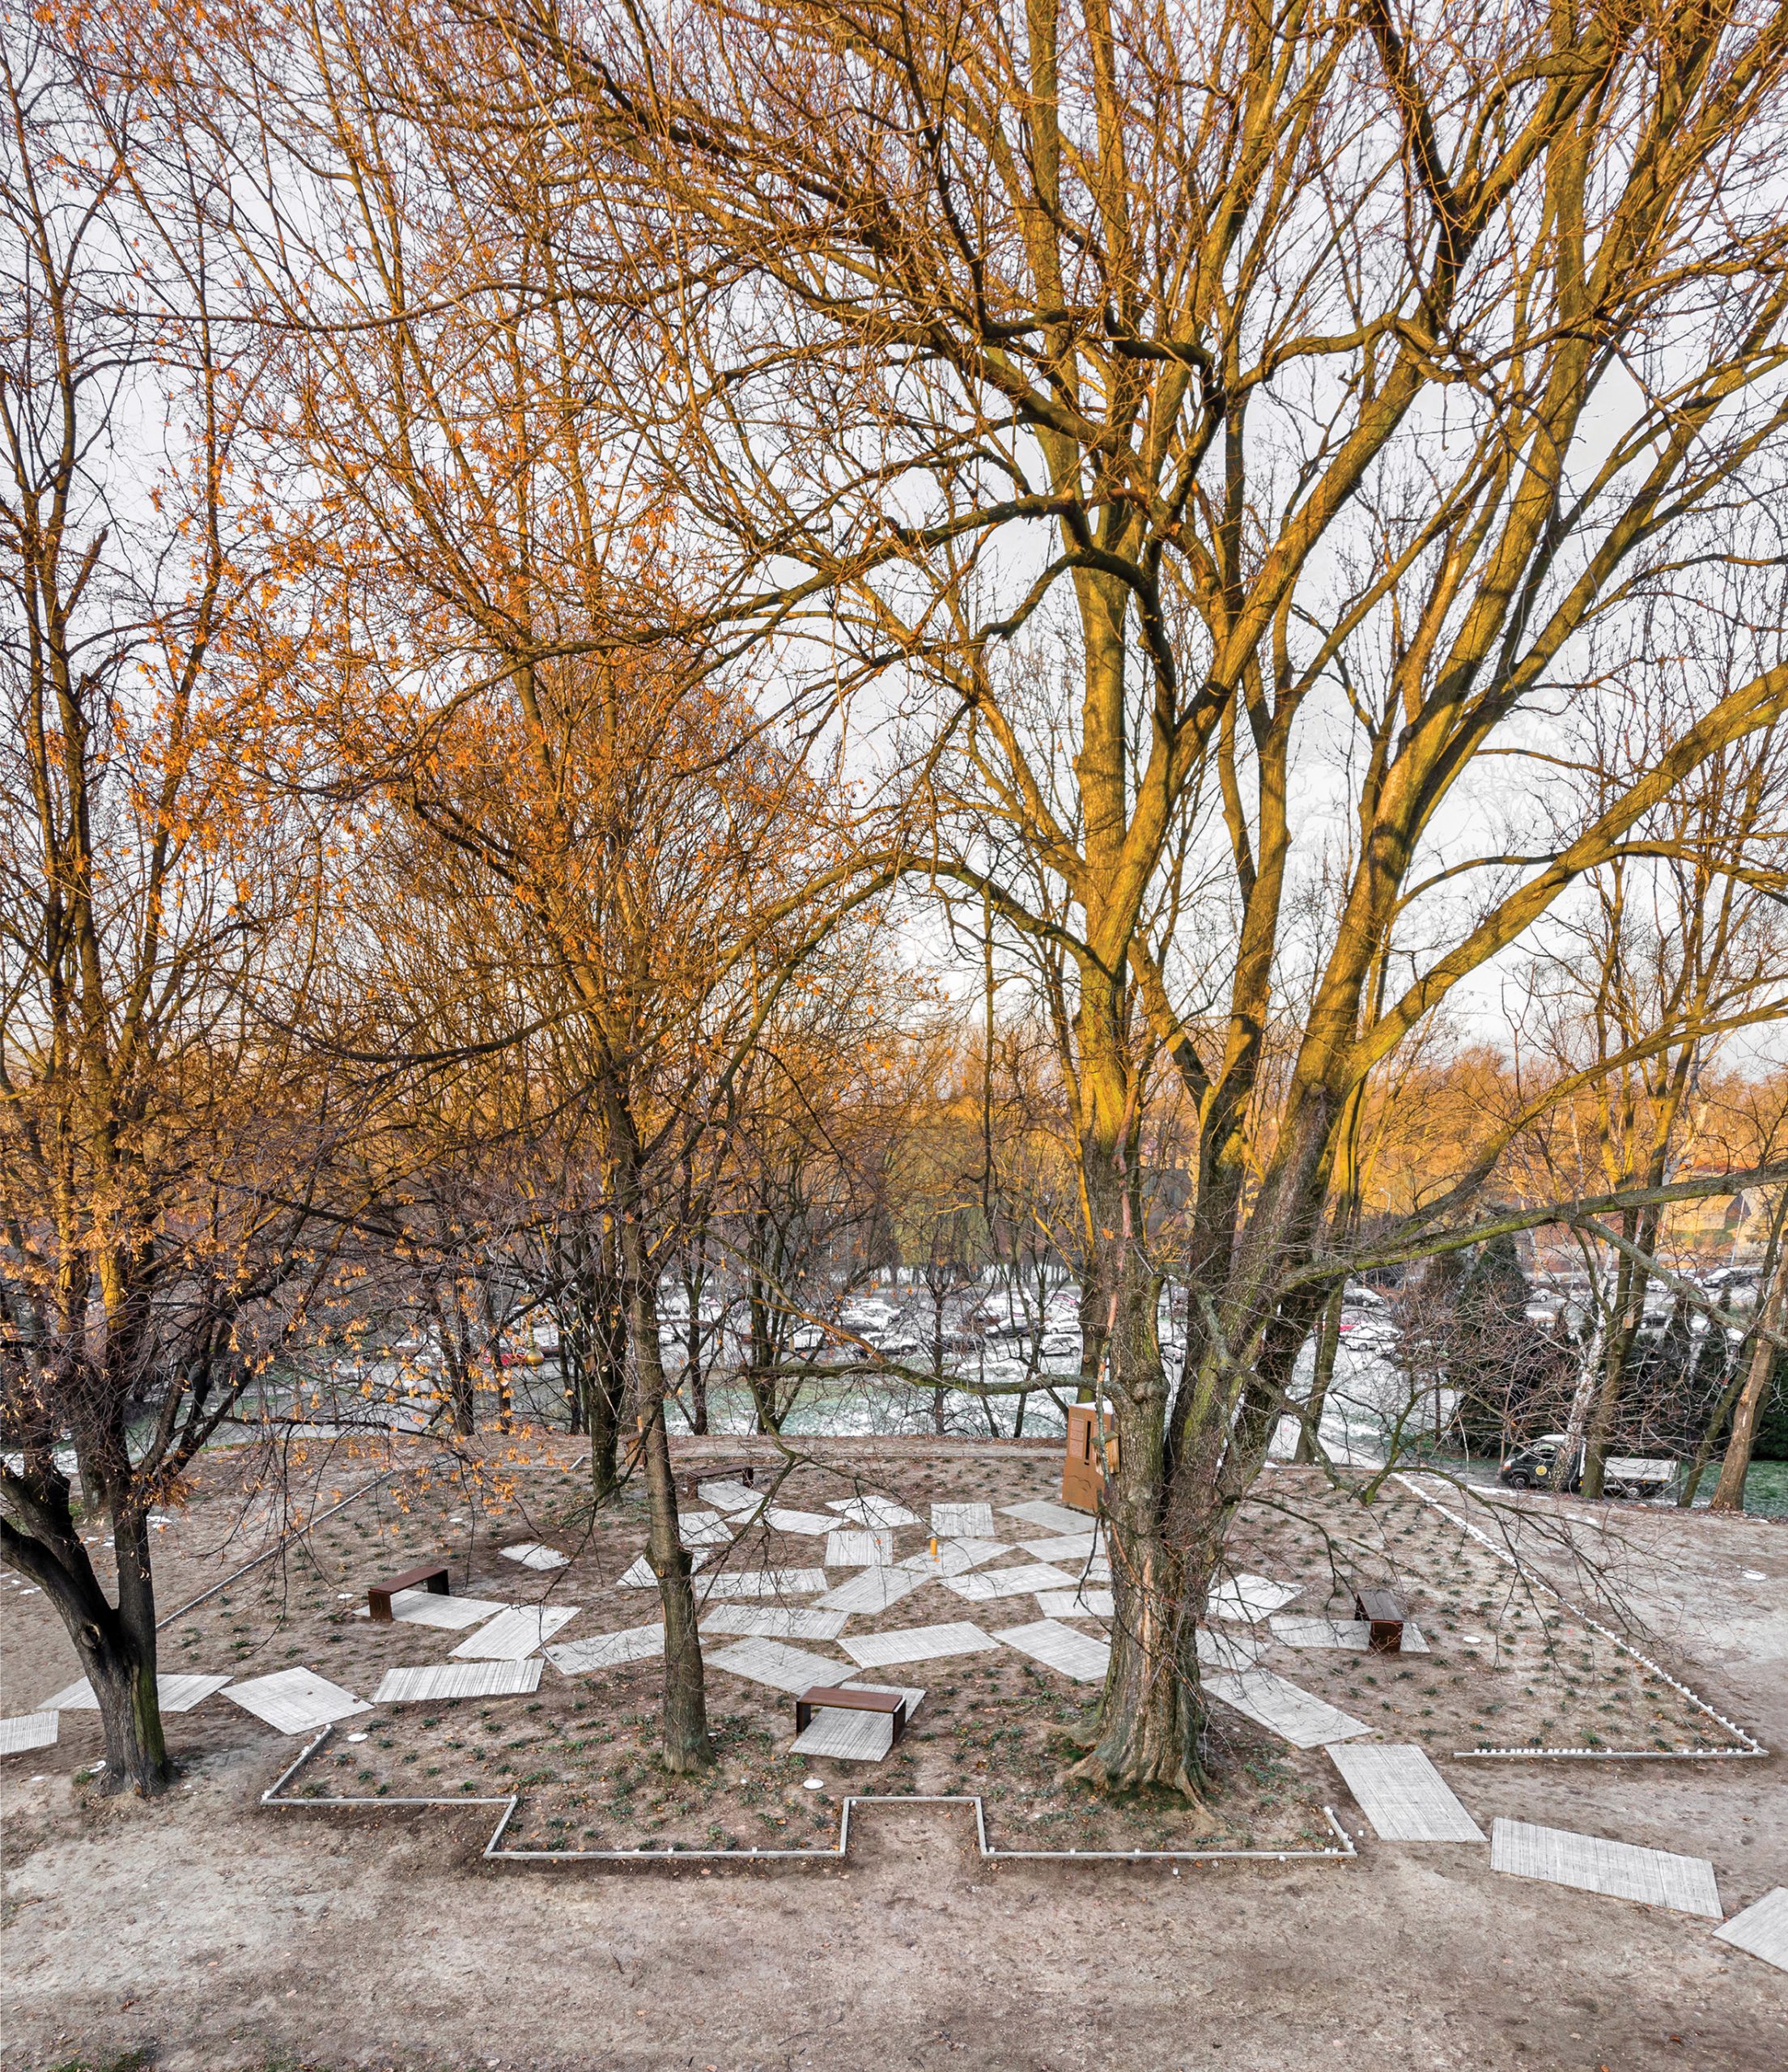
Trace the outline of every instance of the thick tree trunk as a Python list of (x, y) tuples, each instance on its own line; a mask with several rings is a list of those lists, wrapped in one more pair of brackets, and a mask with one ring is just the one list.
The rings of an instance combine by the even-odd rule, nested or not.
[(1154, 1282), (1136, 1233), (1141, 1227), (1134, 1176), (1128, 1169), (1130, 1105), (1124, 1062), (1115, 1044), (1106, 1045), (1101, 1075), (1082, 1069), (1093, 1102), (1094, 1125), (1082, 1139), (1082, 1170), (1091, 1221), (1089, 1255), (1094, 1263), (1081, 1312), (1106, 1318), (1105, 1385), (1112, 1404), (1119, 1448), (1118, 1468), (1102, 1486), (1102, 1508), (1110, 1541), (1115, 1605), (1112, 1649), (1094, 1743), (1072, 1774), (1108, 1790), (1126, 1791), (1157, 1787), (1196, 1798), (1203, 1780), (1198, 1747), (1202, 1718), (1193, 1607), (1201, 1604), (1213, 1563), (1202, 1547), (1196, 1552), (1168, 1528), (1168, 1465), (1165, 1454), (1166, 1386), (1151, 1301)]
[(131, 1788), (147, 1798), (165, 1792), (172, 1774), (159, 1704), (155, 1603), (146, 1526), (141, 1518), (121, 1519), (113, 1513), (113, 1539), (118, 1561), (118, 1604), (109, 1603), (91, 1567), (67, 1505), (65, 1485), (59, 1498), (55, 1488), (39, 1488), (39, 1528), (29, 1539), (7, 1526), (3, 1538), (7, 1562), (43, 1588), (62, 1620), (99, 1704), (107, 1751), (102, 1789), (110, 1794)]

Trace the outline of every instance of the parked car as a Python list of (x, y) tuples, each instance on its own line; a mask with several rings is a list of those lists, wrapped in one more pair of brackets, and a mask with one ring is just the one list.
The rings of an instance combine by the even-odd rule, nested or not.
[[(1543, 1436), (1512, 1454), (1502, 1464), (1498, 1479), (1506, 1486), (1518, 1489), (1557, 1490), (1572, 1494), (1581, 1490), (1586, 1450), (1582, 1444), (1567, 1458), (1568, 1435), (1555, 1433)], [(1660, 1495), (1675, 1475), (1676, 1463), (1667, 1458), (1610, 1456), (1603, 1463), (1603, 1492), (1611, 1498)]]

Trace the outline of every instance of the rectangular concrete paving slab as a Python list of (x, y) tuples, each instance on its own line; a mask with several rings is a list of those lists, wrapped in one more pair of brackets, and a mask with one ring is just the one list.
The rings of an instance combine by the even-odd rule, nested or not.
[(1002, 1507), (1000, 1515), (1016, 1518), (1056, 1535), (1079, 1535), (1091, 1529), (1091, 1515), (1058, 1503), (1041, 1499)]
[(994, 1639), (1079, 1682), (1089, 1683), (1103, 1681), (1110, 1661), (1110, 1644), (1047, 1618), (1019, 1627), (995, 1630)]
[(790, 1606), (740, 1603), (717, 1606), (701, 1615), (700, 1630), (704, 1635), (737, 1637), (759, 1637), (786, 1640), (834, 1641), (843, 1633), (849, 1616), (847, 1611)]
[[(227, 1675), (157, 1674), (158, 1700), (161, 1712), (179, 1713), (187, 1713), (229, 1684), (231, 1679)], [(40, 1709), (49, 1712), (71, 1709), (98, 1711), (100, 1705), (89, 1679), (83, 1678), (42, 1701)]]
[(1369, 1731), (1368, 1726), (1300, 1687), (1268, 1670), (1251, 1667), (1230, 1674), (1220, 1674), (1204, 1679), (1204, 1690), (1300, 1747), (1323, 1747)]
[(976, 1570), (958, 1577), (943, 1579), (941, 1586), (968, 1602), (981, 1603), (1040, 1590), (1075, 1587), (1078, 1578), (1071, 1572), (1045, 1563), (1034, 1563), (1009, 1569)]
[(982, 1502), (956, 1503), (934, 1502), (930, 1508), (931, 1531), (938, 1536), (992, 1538), (996, 1536), (991, 1504)]
[[(651, 1565), (648, 1555), (642, 1552), (616, 1580), (615, 1587), (633, 1589), (656, 1589), (657, 1578)], [(697, 1552), (693, 1556), (692, 1566), (694, 1571), (699, 1572), (712, 1557), (707, 1552)]]
[[(816, 1709), (809, 1726), (791, 1745), (790, 1753), (847, 1760), (880, 1761), (890, 1751), (894, 1741), (893, 1721), (888, 1714), (824, 1707)], [(853, 1679), (850, 1687), (867, 1691), (889, 1692), (907, 1700), (907, 1720), (910, 1723), (925, 1694), (924, 1690), (874, 1684)]]
[(795, 1569), (749, 1569), (723, 1572), (703, 1578), (696, 1589), (697, 1602), (739, 1599), (768, 1599), (821, 1592), (826, 1589), (827, 1578), (822, 1568)]
[(533, 1693), (539, 1686), (543, 1666), (537, 1657), (524, 1660), (452, 1662), (389, 1670), (373, 1696), (374, 1704), (429, 1702)]
[[(390, 1601), (393, 1622), (417, 1624), (446, 1630), (465, 1630), (510, 1607), (509, 1602), (439, 1594), (421, 1589), (396, 1592)], [(369, 1608), (362, 1605), (353, 1615), (359, 1619), (370, 1619)]]
[(848, 1671), (837, 1658), (820, 1657), (768, 1639), (750, 1637), (724, 1649), (704, 1653), (704, 1665), (798, 1696), (813, 1686), (837, 1684)]
[(465, 1660), (519, 1660), (533, 1654), (580, 1612), (578, 1606), (514, 1606), (473, 1633), (451, 1651), (454, 1658)]
[(1197, 1659), (1202, 1667), (1234, 1672), (1251, 1668), (1258, 1662), (1262, 1643), (1251, 1631), (1230, 1633), (1200, 1627), (1196, 1629), (1195, 1644)]
[(869, 1529), (883, 1530), (919, 1524), (918, 1515), (892, 1499), (876, 1495), (830, 1501), (827, 1509)]
[[(1291, 1647), (1367, 1651), (1370, 1645), (1370, 1626), (1366, 1621), (1273, 1615), (1268, 1622), (1274, 1638)], [(1401, 1630), (1401, 1651), (1406, 1653), (1429, 1653), (1429, 1644), (1412, 1621), (1405, 1621)]]
[(828, 1536), (823, 1559), (826, 1567), (869, 1567), (891, 1565), (894, 1556), (894, 1539), (892, 1531), (864, 1530), (834, 1531)]
[(0, 1719), (0, 1756), (15, 1754), (55, 1744), (59, 1736), (60, 1711), (44, 1710)]
[(935, 1580), (964, 1573), (1011, 1550), (1007, 1543), (996, 1539), (974, 1538), (941, 1538), (936, 1541), (937, 1552), (934, 1556), (928, 1548), (915, 1555), (903, 1557), (894, 1564), (897, 1568)]
[(815, 1600), (819, 1610), (851, 1615), (872, 1615), (888, 1609), (920, 1586), (929, 1578), (896, 1568), (868, 1567)]
[(524, 1543), (498, 1550), (500, 1556), (533, 1571), (550, 1572), (570, 1565), (570, 1557), (552, 1547), (536, 1543)]
[(878, 1668), (897, 1663), (993, 1651), (999, 1645), (981, 1628), (968, 1622), (956, 1622), (844, 1637), (839, 1644), (862, 1668)]
[(826, 1536), (836, 1530), (837, 1522), (835, 1517), (823, 1514), (788, 1509), (775, 1509), (766, 1513), (765, 1522), (772, 1530), (806, 1537)]
[(1492, 1825), (1492, 1870), (1720, 1920), (1722, 1915), (1713, 1865), (1708, 1861), (1565, 1830), (1499, 1818)]
[(1089, 1586), (1081, 1590), (1052, 1590), (1037, 1593), (1038, 1609), (1046, 1618), (1093, 1617), (1110, 1618), (1115, 1616), (1114, 1592), (1108, 1587)]
[(1258, 1622), (1301, 1594), (1304, 1586), (1278, 1582), (1266, 1577), (1244, 1573), (1224, 1579), (1211, 1594), (1208, 1609), (1211, 1616), (1242, 1622)]
[(1472, 1815), (1451, 1790), (1424, 1750), (1414, 1744), (1354, 1744), (1331, 1745), (1327, 1751), (1380, 1840), (1416, 1842), (1480, 1842), (1486, 1839)]
[(1102, 1544), (1100, 1535), (1085, 1533), (1080, 1535), (1032, 1539), (1020, 1543), (1024, 1550), (1037, 1559), (1075, 1569), (1092, 1557)]
[(372, 1707), (351, 1692), (308, 1670), (299, 1667), (229, 1685), (224, 1695), (282, 1734), (306, 1735), (346, 1717), (370, 1711)]
[(661, 1655), (664, 1649), (665, 1629), (661, 1622), (548, 1646), (544, 1651), (546, 1658), (563, 1675), (571, 1676)]
[(687, 1548), (730, 1545), (734, 1526), (716, 1511), (691, 1510), (679, 1514), (679, 1532), (682, 1546)]
[(700, 1484), (697, 1493), (702, 1501), (727, 1514), (754, 1513), (767, 1501), (765, 1497), (746, 1485), (729, 1479)]
[(1788, 1887), (1777, 1887), (1714, 1931), (1714, 1936), (1788, 1972)]

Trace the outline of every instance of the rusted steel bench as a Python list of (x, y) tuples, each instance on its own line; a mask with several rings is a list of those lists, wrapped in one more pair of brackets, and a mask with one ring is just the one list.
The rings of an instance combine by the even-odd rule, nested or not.
[(1381, 1654), (1397, 1654), (1401, 1652), (1403, 1629), (1406, 1616), (1397, 1597), (1387, 1589), (1357, 1589), (1354, 1594), (1355, 1619), (1369, 1624), (1369, 1650)]
[(450, 1595), (448, 1571), (446, 1566), (424, 1565), (367, 1589), (368, 1614), (372, 1622), (393, 1623), (392, 1599), (395, 1594), (404, 1590), (420, 1588), (435, 1594)]
[(845, 1687), (814, 1686), (796, 1697), (795, 1708), (796, 1738), (807, 1730), (815, 1709), (843, 1709), (886, 1713), (892, 1717), (891, 1745), (901, 1738), (907, 1722), (907, 1698), (896, 1692)]

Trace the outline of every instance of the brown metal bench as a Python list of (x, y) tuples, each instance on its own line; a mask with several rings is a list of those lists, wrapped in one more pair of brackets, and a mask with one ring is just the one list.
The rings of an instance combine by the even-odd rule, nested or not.
[(796, 1739), (810, 1726), (813, 1712), (818, 1709), (848, 1709), (890, 1714), (892, 1719), (891, 1745), (899, 1740), (907, 1723), (907, 1698), (896, 1692), (845, 1687), (815, 1686), (799, 1696), (795, 1701)]
[(1381, 1654), (1400, 1654), (1405, 1614), (1396, 1595), (1386, 1589), (1357, 1589), (1354, 1594), (1355, 1619), (1369, 1624), (1369, 1650)]
[(421, 1588), (436, 1594), (450, 1595), (448, 1571), (446, 1566), (424, 1565), (367, 1589), (368, 1616), (376, 1623), (393, 1623), (392, 1599), (403, 1590)]

